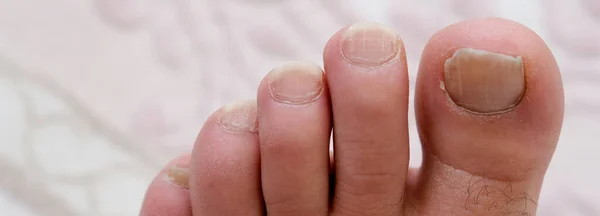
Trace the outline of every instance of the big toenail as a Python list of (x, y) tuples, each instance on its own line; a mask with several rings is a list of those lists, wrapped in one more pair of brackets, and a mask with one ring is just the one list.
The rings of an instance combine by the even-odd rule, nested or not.
[(468, 110), (479, 113), (496, 113), (509, 110), (518, 104), (523, 96), (525, 89), (525, 81), (523, 61), (521, 57), (515, 57), (503, 54), (468, 48), (465, 48), (456, 50), (453, 56), (445, 61), (444, 69), (445, 73), (443, 86), (454, 103)]
[(398, 35), (392, 30), (383, 27), (377, 24), (356, 24), (346, 29), (342, 37), (341, 46), (341, 50), (345, 58), (355, 64), (363, 66), (378, 66), (390, 61), (396, 56), (399, 50), (398, 45), (400, 44)]
[(257, 106), (255, 100), (248, 100), (244, 101), (230, 104), (224, 107), (219, 114), (218, 123), (225, 129), (232, 132), (256, 132), (258, 128), (257, 123)]
[(173, 166), (167, 170), (166, 177), (169, 181), (178, 186), (185, 189), (189, 188), (189, 169), (176, 166)]
[(288, 104), (305, 104), (314, 101), (322, 95), (324, 84), (322, 70), (316, 65), (300, 62), (295, 62), (286, 64), (275, 69), (269, 74), (267, 78), (272, 98), (280, 102)]

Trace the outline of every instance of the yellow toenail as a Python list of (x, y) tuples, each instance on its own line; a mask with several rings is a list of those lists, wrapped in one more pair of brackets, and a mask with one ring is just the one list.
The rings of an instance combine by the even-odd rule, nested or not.
[(187, 168), (183, 168), (175, 166), (173, 166), (167, 171), (166, 176), (169, 181), (180, 187), (185, 189), (189, 188), (189, 169)]
[(357, 24), (348, 28), (343, 34), (341, 44), (341, 50), (346, 59), (355, 64), (363, 66), (378, 66), (390, 61), (396, 56), (399, 50), (399, 37), (394, 31), (377, 24)]
[(452, 100), (458, 105), (470, 111), (481, 113), (495, 113), (509, 110), (519, 103), (525, 91), (525, 82), (523, 61), (521, 57), (515, 57), (503, 54), (468, 48), (464, 48), (456, 51), (452, 57), (446, 60), (444, 69), (445, 73), (444, 82), (443, 86)]
[(320, 97), (322, 94), (324, 88), (323, 71), (316, 65), (300, 62), (294, 62), (283, 65), (277, 68), (270, 73), (267, 78), (272, 98), (280, 102), (290, 104), (305, 104), (313, 101)]
[(232, 132), (256, 132), (258, 128), (257, 123), (257, 106), (255, 100), (248, 100), (240, 102), (229, 104), (222, 109), (219, 114), (218, 123), (225, 129)]

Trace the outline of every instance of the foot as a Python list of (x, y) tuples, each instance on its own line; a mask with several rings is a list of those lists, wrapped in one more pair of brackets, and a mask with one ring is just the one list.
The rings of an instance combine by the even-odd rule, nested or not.
[[(175, 160), (150, 185), (142, 210), (142, 216), (240, 215), (535, 215), (542, 182), (559, 137), (563, 116), (563, 93), (560, 74), (552, 54), (543, 41), (534, 32), (514, 22), (498, 19), (481, 19), (462, 22), (445, 28), (431, 38), (423, 53), (416, 86), (415, 108), (419, 134), (423, 149), (423, 163), (420, 169), (409, 170), (408, 107), (409, 95), (406, 59), (402, 41), (393, 31), (374, 24), (360, 24), (343, 29), (331, 38), (324, 51), (325, 74), (317, 65), (301, 62), (290, 63), (274, 69), (259, 86), (257, 100), (246, 101), (223, 107), (210, 117), (199, 134), (192, 155)], [(333, 128), (334, 154), (330, 155), (329, 144)]]

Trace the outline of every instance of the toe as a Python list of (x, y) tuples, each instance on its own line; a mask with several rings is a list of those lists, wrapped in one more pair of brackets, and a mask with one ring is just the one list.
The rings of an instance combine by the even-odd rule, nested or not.
[(475, 214), (495, 215), (501, 213), (523, 213), (534, 215), (542, 180), (555, 148), (562, 124), (563, 112), (563, 94), (560, 74), (553, 56), (543, 41), (533, 32), (520, 24), (500, 19), (480, 19), (460, 23), (450, 26), (434, 35), (423, 52), (417, 83), (415, 107), (420, 136), (424, 151), (424, 163), (417, 183), (412, 187), (411, 200), (407, 206), (423, 215), (452, 214), (456, 215)]
[(401, 40), (393, 31), (376, 24), (357, 24), (341, 31), (330, 40), (325, 48), (324, 61), (326, 74), (331, 96), (334, 126), (335, 185), (333, 203), (333, 213), (339, 215), (398, 215), (401, 210), (405, 180), (408, 167), (408, 132), (407, 127), (408, 79), (404, 48)]
[(250, 100), (239, 103), (228, 105), (214, 113), (206, 122), (197, 139), (192, 153), (189, 184), (192, 207), (194, 215), (263, 215), (263, 200), (261, 196), (260, 181), (259, 146), (257, 132), (257, 109), (255, 100)]
[(317, 65), (301, 62), (295, 62), (286, 64), (275, 69), (266, 77), (259, 87), (258, 96), (259, 129), (261, 160), (262, 189), (268, 215), (324, 215), (328, 214), (329, 176), (329, 144), (331, 128), (331, 122), (329, 100), (322, 70)]
[(189, 175), (188, 169), (189, 165), (189, 156), (185, 156), (172, 161), (163, 169), (152, 182), (148, 189), (141, 209), (140, 216), (162, 216), (166, 215), (181, 216), (192, 216), (190, 200), (189, 199), (188, 183)]

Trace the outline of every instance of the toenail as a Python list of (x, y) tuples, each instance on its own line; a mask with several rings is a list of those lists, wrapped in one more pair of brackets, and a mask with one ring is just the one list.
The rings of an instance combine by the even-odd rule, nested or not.
[(322, 95), (324, 84), (322, 70), (317, 66), (312, 64), (300, 62), (295, 62), (286, 64), (275, 69), (268, 75), (268, 82), (272, 98), (280, 102), (288, 104), (305, 104), (314, 101)]
[(225, 129), (232, 132), (256, 132), (258, 128), (257, 123), (257, 106), (255, 100), (248, 100), (244, 101), (230, 104), (224, 107), (219, 114), (218, 123)]
[(521, 57), (515, 57), (503, 54), (468, 48), (464, 48), (456, 51), (452, 57), (446, 60), (444, 68), (445, 74), (443, 85), (451, 99), (458, 105), (470, 111), (481, 113), (495, 113), (509, 110), (519, 103), (525, 91), (525, 82), (523, 61)]
[(356, 24), (346, 29), (342, 37), (341, 50), (345, 58), (355, 64), (363, 66), (379, 66), (392, 60), (398, 54), (399, 37), (394, 31), (383, 27), (377, 24)]
[(166, 179), (178, 186), (185, 189), (189, 188), (189, 169), (176, 166), (172, 166), (167, 172), (166, 175)]

